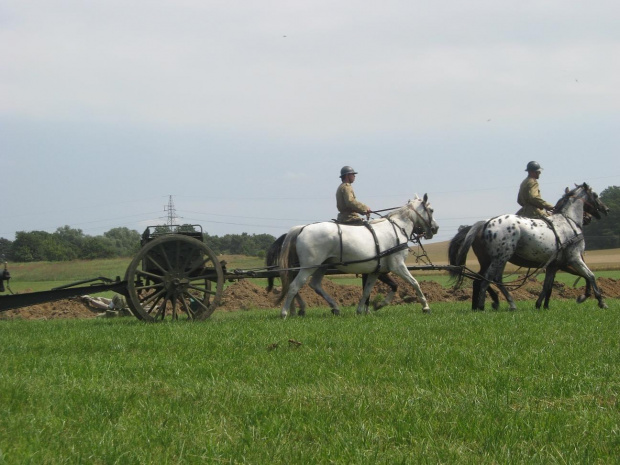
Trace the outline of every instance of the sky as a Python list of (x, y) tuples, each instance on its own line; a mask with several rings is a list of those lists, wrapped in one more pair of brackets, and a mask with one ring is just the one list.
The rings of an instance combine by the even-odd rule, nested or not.
[(335, 197), (341, 166), (350, 165), (359, 173), (354, 186), (357, 198), (375, 210), (401, 206), (416, 195), (428, 194), (440, 230), (432, 242), (452, 239), (461, 225), (517, 210), (516, 196), (527, 162), (537, 160), (544, 169), (539, 181), (543, 198), (553, 204), (573, 184), (587, 182), (598, 192), (620, 184), (620, 27), (620, 2), (614, 0), (567, 1), (563, 0), (441, 0), (433, 2), (413, 0), (263, 0), (259, 2), (228, 0), (105, 0), (0, 0), (0, 166), (2, 193), (0, 236), (13, 241), (18, 231), (49, 231), (66, 225), (93, 236), (121, 226), (142, 232), (147, 226), (166, 223), (170, 200), (178, 223), (200, 224), (208, 234), (283, 234), (294, 225), (331, 220), (337, 216)]

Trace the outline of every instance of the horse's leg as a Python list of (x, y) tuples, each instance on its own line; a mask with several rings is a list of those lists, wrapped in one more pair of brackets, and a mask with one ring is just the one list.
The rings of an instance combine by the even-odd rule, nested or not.
[[(591, 286), (590, 282), (587, 280), (585, 280), (585, 289), (584, 294), (580, 295), (578, 298), (578, 303), (582, 303), (583, 302), (589, 297), (592, 295)], [(576, 287), (577, 280), (575, 283), (574, 287)]]
[(545, 278), (543, 283), (543, 287), (536, 301), (535, 307), (539, 310), (544, 301), (544, 309), (549, 309), (549, 301), (552, 293), (553, 285), (557, 271), (557, 268), (553, 266), (548, 266), (545, 273)]
[[(505, 286), (501, 282), (496, 284), (506, 299), (509, 305), (509, 310), (517, 310), (517, 308), (513, 298)], [(499, 300), (496, 292), (494, 296), (489, 292), (491, 296), (493, 300), (492, 306), (495, 310), (499, 308)], [(487, 288), (491, 291), (491, 287)]]
[(472, 305), (471, 303), (472, 310), (478, 310), (477, 305), (478, 302), (480, 289), (481, 279), (475, 279), (473, 280), (472, 293)]
[(371, 274), (367, 274), (363, 276), (364, 285), (362, 295), (358, 304), (357, 314), (368, 313), (368, 304), (370, 295), (379, 275), (376, 272)]
[(337, 303), (330, 295), (326, 293), (321, 284), (323, 278), (326, 272), (326, 268), (320, 268), (314, 273), (309, 285), (309, 286), (329, 304), (331, 311), (334, 315), (340, 315), (340, 311), (339, 307)]
[[(509, 310), (513, 311), (517, 309), (516, 305), (511, 295), (506, 287), (503, 283), (503, 268), (502, 273), (498, 274), (495, 278), (495, 283), (498, 288), (502, 293), (506, 299), (509, 305)], [(491, 297), (493, 301), (492, 307), (497, 310), (499, 307), (499, 301), (497, 293), (489, 285), (488, 292)]]
[(295, 278), (290, 284), (282, 306), (281, 313), (281, 318), (287, 318), (291, 304), (293, 300), (296, 296), (301, 288), (305, 283), (307, 279), (316, 269), (302, 269)]
[[(598, 306), (605, 309), (608, 308), (596, 283), (596, 279), (594, 274), (587, 266), (580, 255), (577, 260), (572, 262), (570, 265), (576, 275), (584, 277), (586, 281), (586, 293), (577, 298), (577, 303), (581, 303), (587, 299), (590, 295), (589, 291), (591, 290), (598, 301)], [(588, 286), (589, 283), (590, 289)]]
[(390, 290), (385, 298), (380, 302), (376, 302), (373, 306), (374, 310), (378, 310), (390, 304), (394, 296), (397, 291), (398, 287), (395, 281), (387, 273), (383, 273), (379, 275), (378, 279), (382, 282), (386, 284), (390, 287)]
[(390, 270), (412, 285), (416, 293), (419, 302), (421, 303), (423, 312), (426, 313), (430, 313), (431, 310), (417, 280), (411, 275), (404, 262), (404, 260), (397, 264), (392, 268)]
[[(368, 278), (369, 274), (362, 274), (362, 297), (365, 293), (364, 292)], [(365, 300), (365, 312), (367, 312), (370, 304), (370, 296), (369, 294)]]
[[(294, 299), (297, 303), (298, 308), (299, 306), (298, 315), (301, 316), (305, 316), (306, 312), (306, 308), (307, 306), (305, 302), (301, 296), (298, 292)], [(292, 311), (291, 314), (293, 314)]]
[[(484, 310), (486, 294), (489, 287), (494, 278), (498, 276), (502, 276), (505, 264), (498, 260), (494, 260), (484, 272), (481, 270), (482, 279), (481, 279), (477, 302), (476, 303), (476, 310)], [(502, 289), (503, 285), (502, 286), (500, 282), (499, 288)]]
[(498, 310), (500, 305), (498, 293), (490, 286), (489, 286), (487, 290), (487, 291), (493, 302), (491, 307), (495, 310)]

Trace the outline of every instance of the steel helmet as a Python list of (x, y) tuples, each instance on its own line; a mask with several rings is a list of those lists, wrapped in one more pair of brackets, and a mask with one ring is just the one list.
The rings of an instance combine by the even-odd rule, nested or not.
[(353, 167), (349, 166), (343, 166), (341, 169), (340, 176), (341, 178), (349, 174), (357, 174)]
[(530, 161), (527, 165), (525, 172), (526, 171), (540, 171), (543, 169), (538, 162), (534, 161)]

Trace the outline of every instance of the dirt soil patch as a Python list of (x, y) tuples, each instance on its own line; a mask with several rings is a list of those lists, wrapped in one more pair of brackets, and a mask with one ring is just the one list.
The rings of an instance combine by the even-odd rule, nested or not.
[[(0, 314), (0, 319), (47, 319), (94, 318), (106, 313), (101, 310), (93, 308), (79, 298), (73, 298), (7, 311)], [(232, 311), (258, 309), (274, 309), (279, 306), (276, 301), (279, 296), (279, 289), (274, 289), (273, 293), (267, 293), (266, 289), (246, 280), (242, 279), (231, 284), (223, 293), (222, 300), (216, 311)], [(453, 302), (462, 301), (469, 309), (472, 291), (470, 285), (460, 289), (444, 288), (436, 282), (424, 281), (420, 285), (429, 303), (438, 302)], [(348, 285), (339, 285), (326, 278), (323, 282), (324, 289), (343, 307), (356, 306), (361, 293), (361, 278), (360, 286)], [(531, 300), (537, 298), (542, 286), (537, 280), (529, 279), (519, 289), (510, 289), (515, 300)], [(417, 301), (410, 286), (400, 279), (393, 276), (400, 288), (393, 300), (392, 305), (412, 304)], [(574, 288), (556, 282), (551, 299), (574, 299), (584, 292), (584, 286)], [(620, 280), (605, 278), (598, 278), (597, 282), (605, 298), (620, 298)], [(326, 302), (306, 285), (300, 293), (309, 307), (326, 307)], [(384, 283), (377, 283), (371, 297), (372, 301), (388, 294), (389, 289)], [(502, 296), (502, 303), (506, 304)]]

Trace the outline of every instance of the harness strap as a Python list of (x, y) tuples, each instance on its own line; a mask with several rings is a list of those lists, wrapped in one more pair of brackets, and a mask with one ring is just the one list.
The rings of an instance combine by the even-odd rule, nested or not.
[(385, 251), (379, 253), (376, 257), (372, 257), (367, 259), (363, 259), (344, 262), (342, 261), (338, 263), (329, 263), (321, 266), (336, 266), (334, 265), (347, 266), (353, 264), (362, 263), (370, 261), (377, 259), (378, 260), (384, 257), (408, 248), (409, 247), (407, 243), (403, 243), (385, 250)]
[(368, 222), (364, 222), (364, 224), (370, 231), (373, 237), (375, 243), (375, 247), (377, 255), (377, 266), (375, 272), (379, 271), (380, 267), (380, 262), (381, 254), (378, 239), (375, 231), (371, 224)]
[(583, 239), (583, 234), (579, 227), (575, 222), (576, 230), (573, 225), (574, 221), (560, 213), (560, 215), (564, 217), (573, 231), (574, 235), (569, 239), (563, 243), (552, 221), (548, 217), (535, 218), (543, 220), (547, 224), (554, 234), (556, 241), (556, 250), (547, 261), (544, 265), (540, 266), (536, 270), (546, 269), (553, 261), (557, 259), (561, 251), (567, 248), (573, 244)]
[[(396, 229), (397, 225), (392, 220), (388, 219), (392, 226), (397, 240), (397, 245), (381, 252), (379, 242), (375, 231), (371, 224), (365, 221), (362, 223), (371, 233), (375, 242), (376, 256), (368, 259), (363, 259), (345, 262), (343, 260), (343, 242), (341, 224), (346, 224), (333, 220), (336, 225), (337, 225), (340, 245), (340, 260), (338, 264), (331, 263), (327, 266), (339, 265), (343, 266), (377, 260), (377, 264), (375, 272), (379, 272), (381, 264), (380, 260), (384, 257), (408, 248), (408, 242), (401, 244), (400, 239)], [(404, 230), (403, 232), (406, 237), (406, 233)]]

